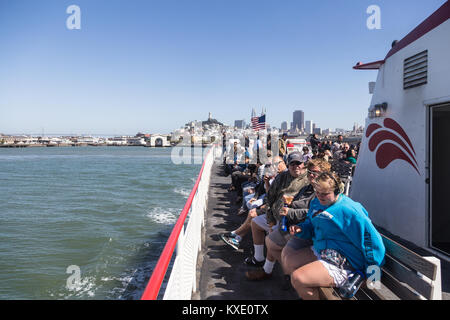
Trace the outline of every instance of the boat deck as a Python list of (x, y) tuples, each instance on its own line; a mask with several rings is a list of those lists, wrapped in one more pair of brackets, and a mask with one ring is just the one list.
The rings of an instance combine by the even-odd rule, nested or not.
[(211, 300), (292, 300), (299, 298), (293, 290), (282, 290), (283, 278), (281, 267), (277, 262), (271, 279), (260, 281), (248, 281), (245, 276), (245, 271), (254, 268), (243, 263), (244, 259), (250, 255), (253, 245), (251, 231), (243, 238), (242, 249), (237, 251), (228, 246), (220, 239), (219, 234), (234, 230), (242, 224), (247, 216), (241, 216), (235, 215), (239, 208), (235, 203), (236, 193), (227, 191), (231, 181), (230, 176), (223, 175), (223, 166), (214, 164), (212, 168), (207, 212), (203, 234), (203, 246), (199, 256), (199, 289), (192, 299)]
[[(244, 238), (240, 250), (236, 251), (227, 245), (220, 239), (219, 234), (232, 231), (239, 227), (245, 219), (245, 216), (236, 216), (239, 206), (235, 204), (236, 193), (227, 191), (231, 181), (230, 176), (224, 176), (222, 165), (214, 164), (212, 168), (208, 204), (202, 241), (203, 243), (202, 250), (199, 255), (197, 280), (199, 279), (197, 291), (193, 296), (193, 300), (294, 300), (299, 298), (292, 289), (287, 291), (282, 289), (283, 280), (281, 266), (277, 262), (271, 279), (262, 281), (248, 281), (245, 276), (245, 271), (252, 269), (243, 262), (246, 257), (252, 254), (253, 246), (251, 231)], [(441, 260), (442, 284), (442, 290), (443, 300), (450, 300), (450, 266), (448, 262)], [(395, 236), (391, 236), (395, 241), (403, 242)], [(403, 244), (408, 246), (408, 242)]]

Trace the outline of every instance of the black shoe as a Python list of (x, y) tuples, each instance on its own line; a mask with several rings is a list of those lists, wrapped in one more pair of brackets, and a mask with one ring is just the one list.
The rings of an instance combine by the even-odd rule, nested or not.
[(250, 256), (252, 257), (247, 257), (244, 261), (245, 264), (256, 267), (261, 267), (265, 264), (265, 260), (259, 261), (258, 261), (253, 257), (255, 256)]

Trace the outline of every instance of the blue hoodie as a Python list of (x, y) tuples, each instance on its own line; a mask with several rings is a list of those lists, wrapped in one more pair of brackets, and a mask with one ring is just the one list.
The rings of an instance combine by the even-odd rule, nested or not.
[(372, 223), (365, 208), (359, 203), (340, 193), (338, 200), (330, 206), (322, 206), (318, 198), (314, 198), (311, 202), (307, 217), (304, 222), (299, 224), (302, 231), (295, 235), (301, 238), (313, 240), (313, 247), (318, 252), (324, 249), (333, 249), (344, 255), (355, 269), (365, 273), (368, 266), (374, 265), (381, 266), (384, 262), (385, 248), (381, 236), (375, 228)]

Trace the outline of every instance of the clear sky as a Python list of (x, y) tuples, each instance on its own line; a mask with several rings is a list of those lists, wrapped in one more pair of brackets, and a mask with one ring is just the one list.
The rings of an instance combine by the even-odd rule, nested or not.
[[(155, 133), (168, 133), (192, 120), (206, 120), (209, 112), (218, 120), (231, 125), (238, 119), (250, 120), (252, 107), (259, 113), (264, 106), (267, 111), (267, 122), (279, 128), (282, 121), (291, 122), (293, 110), (304, 110), (306, 120), (313, 120), (321, 128), (351, 128), (355, 122), (363, 125), (369, 105), (368, 82), (376, 79), (377, 71), (358, 71), (351, 69), (358, 61), (369, 62), (384, 59), (394, 39), (399, 40), (442, 5), (444, 0), (162, 0), (0, 0), (0, 133), (24, 133), (133, 134), (138, 132)], [(65, 26), (69, 15), (65, 10), (75, 3), (81, 10), (81, 29), (70, 30)], [(365, 12), (370, 5), (378, 5), (381, 13), (381, 29), (369, 30), (366, 21), (371, 15)]]

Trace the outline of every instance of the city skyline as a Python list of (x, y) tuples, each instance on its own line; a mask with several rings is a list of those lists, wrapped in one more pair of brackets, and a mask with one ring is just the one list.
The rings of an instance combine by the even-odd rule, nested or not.
[[(443, 4), (444, 0), (416, 1), (360, 1), (356, 3), (329, 1), (287, 1), (282, 3), (262, 0), (216, 2), (197, 0), (186, 3), (174, 1), (135, 1), (131, 3), (116, 1), (35, 1), (0, 1), (0, 69), (0, 132), (5, 134), (40, 133), (62, 134), (123, 135), (145, 132), (167, 133), (181, 127), (188, 121), (205, 120), (209, 112), (218, 120), (231, 126), (239, 119), (250, 123), (250, 110), (266, 108), (266, 121), (273, 127), (277, 127), (299, 109), (323, 128), (351, 128), (355, 122), (364, 124), (371, 97), (368, 91), (368, 82), (376, 80), (377, 71), (356, 71), (351, 68), (359, 61), (368, 62), (383, 59), (394, 40), (399, 40)], [(372, 4), (380, 8), (381, 29), (370, 29), (367, 24), (372, 14), (367, 12)], [(78, 18), (69, 9), (74, 4), (81, 10)]]

